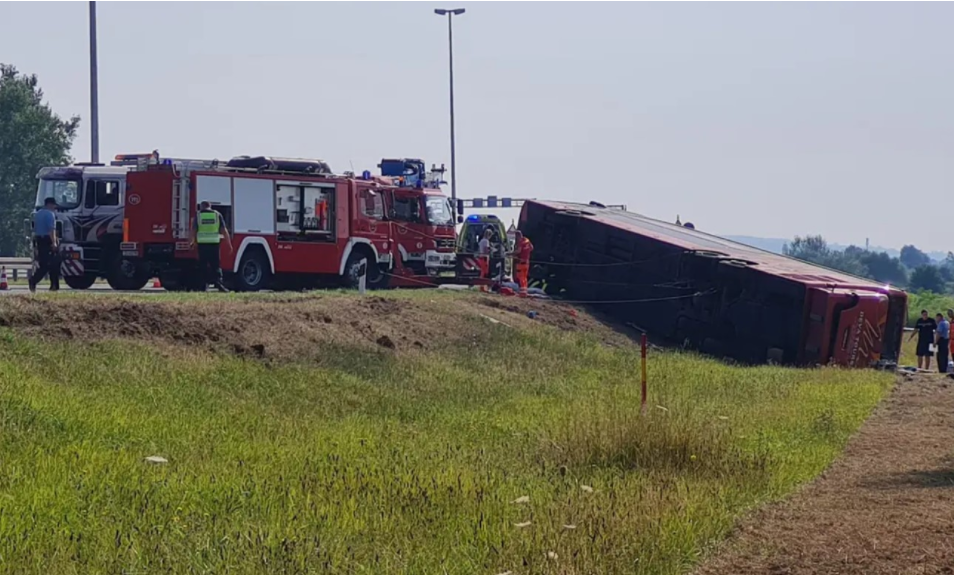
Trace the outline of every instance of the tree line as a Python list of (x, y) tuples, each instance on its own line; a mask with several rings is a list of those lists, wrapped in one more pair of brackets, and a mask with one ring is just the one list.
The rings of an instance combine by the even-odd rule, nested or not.
[(943, 261), (937, 262), (933, 260), (924, 252), (913, 245), (907, 245), (902, 248), (899, 257), (893, 257), (884, 252), (872, 252), (856, 246), (850, 246), (843, 250), (833, 249), (821, 235), (800, 237), (796, 236), (792, 242), (784, 246), (783, 251), (785, 255), (862, 277), (905, 288), (911, 291), (927, 291), (937, 293), (954, 293), (954, 253), (949, 252)]
[(12, 65), (0, 64), (0, 256), (9, 257), (27, 255), (29, 247), (28, 240), (25, 236), (23, 222), (32, 213), (37, 186), (36, 175), (41, 167), (69, 164), (72, 159), (69, 154), (79, 123), (78, 115), (63, 121), (43, 100), (43, 94), (35, 75), (23, 75)]

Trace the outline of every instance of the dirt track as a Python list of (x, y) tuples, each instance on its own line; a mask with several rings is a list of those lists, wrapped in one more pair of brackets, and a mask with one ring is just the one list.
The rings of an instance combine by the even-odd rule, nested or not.
[[(0, 325), (28, 336), (58, 340), (97, 341), (116, 339), (174, 345), (257, 358), (281, 360), (309, 359), (320, 354), (321, 345), (345, 345), (398, 353), (419, 351), (446, 345), (472, 345), (491, 324), (487, 317), (514, 327), (540, 322), (562, 330), (590, 333), (609, 344), (624, 344), (629, 340), (588, 315), (561, 304), (510, 297), (470, 294), (452, 297), (442, 294), (432, 297), (320, 295), (178, 301), (84, 297), (56, 299), (21, 297), (0, 298)], [(537, 313), (535, 320), (527, 317), (529, 310)]]
[(893, 394), (881, 405), (851, 441), (842, 457), (819, 479), (784, 502), (763, 509), (744, 521), (734, 536), (697, 571), (697, 575), (724, 574), (854, 574), (877, 575), (954, 573), (954, 394), (954, 381), (934, 375), (902, 376)]

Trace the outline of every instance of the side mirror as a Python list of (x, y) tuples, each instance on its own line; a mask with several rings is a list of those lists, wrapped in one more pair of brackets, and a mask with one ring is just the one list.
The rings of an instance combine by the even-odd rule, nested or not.
[(464, 218), (463, 215), (458, 215), (457, 218), (457, 223), (461, 224), (464, 222)]

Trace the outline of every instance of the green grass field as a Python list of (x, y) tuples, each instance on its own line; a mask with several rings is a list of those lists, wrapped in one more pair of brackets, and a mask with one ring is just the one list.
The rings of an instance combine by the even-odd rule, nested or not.
[[(321, 361), (309, 365), (271, 364), (135, 343), (43, 344), (0, 330), (0, 573), (210, 573), (499, 574), (683, 573), (751, 507), (787, 493), (825, 468), (891, 385), (891, 376), (865, 371), (732, 367), (694, 356), (663, 352), (650, 354), (650, 408), (641, 417), (638, 350), (604, 348), (594, 340), (541, 327), (530, 331), (481, 325), (486, 337), (473, 346), (404, 354), (364, 351), (344, 345), (328, 347)], [(169, 459), (166, 465), (145, 462), (153, 454)]]
[(931, 317), (938, 313), (946, 314), (946, 309), (954, 309), (954, 297), (943, 294), (937, 294), (930, 292), (921, 292), (919, 293), (909, 293), (908, 314), (909, 326), (913, 326), (919, 316), (922, 309), (928, 310)]

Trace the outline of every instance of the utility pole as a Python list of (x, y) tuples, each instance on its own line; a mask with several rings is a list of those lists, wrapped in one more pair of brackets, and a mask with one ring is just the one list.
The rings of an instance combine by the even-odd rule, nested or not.
[(452, 211), (456, 216), (457, 208), (456, 179), (455, 129), (454, 100), (453, 36), (452, 18), (456, 15), (461, 15), (466, 12), (464, 8), (458, 8), (456, 9), (435, 9), (435, 14), (442, 16), (446, 15), (448, 23), (449, 63), (450, 105), (450, 123), (451, 157), (451, 189)]
[(97, 38), (96, 31), (96, 1), (89, 1), (89, 31), (90, 53), (90, 99), (91, 111), (90, 115), (91, 131), (91, 163), (99, 163), (99, 139), (98, 94)]

